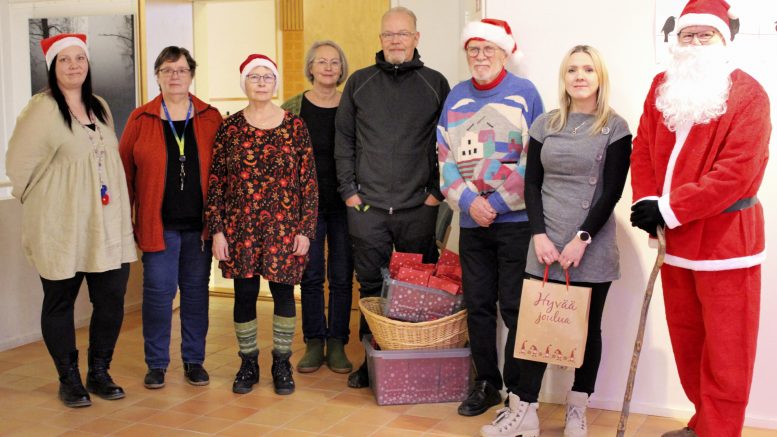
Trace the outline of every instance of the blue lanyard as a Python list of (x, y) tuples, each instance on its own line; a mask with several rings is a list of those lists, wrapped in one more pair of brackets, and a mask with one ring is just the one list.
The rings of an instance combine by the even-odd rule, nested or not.
[(179, 149), (179, 161), (183, 163), (186, 159), (184, 151), (185, 141), (185, 134), (191, 115), (193, 107), (191, 96), (189, 99), (189, 105), (186, 116), (185, 122), (184, 129), (181, 135), (179, 136), (175, 128), (167, 107), (163, 99), (162, 102), (162, 106), (167, 119), (169, 125), (172, 131), (177, 144)]

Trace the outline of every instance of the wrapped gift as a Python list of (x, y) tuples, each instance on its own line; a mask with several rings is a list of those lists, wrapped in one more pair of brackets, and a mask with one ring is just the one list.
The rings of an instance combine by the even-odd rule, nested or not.
[(401, 267), (410, 265), (415, 264), (422, 264), (423, 258), (421, 254), (412, 253), (394, 252), (391, 257), (389, 265), (389, 273), (391, 277), (396, 277)]
[(459, 255), (447, 249), (443, 249), (443, 250), (437, 263), (438, 267), (441, 265), (460, 266), (460, 260)]
[(429, 277), (427, 287), (445, 291), (452, 295), (456, 295), (460, 294), (461, 287), (459, 282), (443, 277), (433, 276)]
[(456, 265), (438, 264), (436, 271), (434, 275), (439, 277), (448, 278), (460, 284), (461, 284), (462, 274), (462, 270), (460, 265)]
[(392, 278), (400, 281), (415, 285), (426, 286), (430, 277), (433, 272), (429, 271), (419, 270), (413, 267), (408, 267), (404, 266), (399, 269), (398, 273)]
[(363, 338), (370, 377), (370, 384), (379, 405), (410, 404), (441, 402), (457, 402), (466, 398), (470, 381), (471, 354), (469, 348), (434, 350), (389, 351), (377, 351), (371, 345), (370, 336)]

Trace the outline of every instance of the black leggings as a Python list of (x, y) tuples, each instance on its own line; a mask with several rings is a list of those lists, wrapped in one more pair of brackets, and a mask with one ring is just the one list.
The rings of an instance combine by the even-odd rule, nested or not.
[[(575, 376), (572, 391), (581, 392), (592, 394), (594, 390), (601, 358), (602, 346), (601, 323), (605, 301), (612, 282), (596, 283), (574, 282), (570, 285), (592, 287), (586, 347), (583, 364), (575, 370)], [(519, 359), (520, 382), (515, 394), (519, 396), (521, 400), (530, 403), (537, 402), (545, 369), (548, 364), (539, 362)]]
[[(260, 284), (260, 276), (249, 278), (234, 278), (234, 284), (235, 298), (233, 312), (234, 323), (243, 323), (248, 322), (257, 318), (256, 307)], [(294, 317), (296, 314), (296, 306), (293, 291), (294, 285), (280, 283), (269, 281), (270, 289), (274, 305), (274, 315), (285, 317)]]
[(124, 299), (129, 273), (129, 264), (125, 263), (118, 269), (97, 273), (77, 272), (74, 277), (62, 280), (49, 280), (41, 277), (44, 295), (41, 314), (41, 327), (43, 339), (50, 354), (54, 359), (65, 358), (76, 349), (74, 318), (74, 305), (84, 278), (87, 282), (89, 295), (93, 308), (89, 330), (89, 349), (104, 351), (113, 350), (117, 341), (123, 320), (124, 310)]

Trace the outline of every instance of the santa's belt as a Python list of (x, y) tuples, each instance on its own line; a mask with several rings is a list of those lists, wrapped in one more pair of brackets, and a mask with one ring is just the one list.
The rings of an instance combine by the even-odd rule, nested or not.
[(753, 197), (744, 198), (737, 201), (729, 207), (723, 211), (724, 213), (740, 211), (751, 207), (757, 204), (758, 200), (757, 196), (751, 196)]

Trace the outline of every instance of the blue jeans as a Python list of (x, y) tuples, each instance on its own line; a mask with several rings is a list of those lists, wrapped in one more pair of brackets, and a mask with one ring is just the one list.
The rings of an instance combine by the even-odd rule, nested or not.
[(165, 250), (158, 252), (144, 252), (142, 256), (144, 271), (142, 314), (145, 360), (149, 368), (166, 369), (170, 361), (169, 350), (171, 336), (172, 304), (179, 287), (181, 292), (180, 305), (181, 333), (182, 337), (181, 350), (183, 362), (202, 364), (205, 357), (205, 344), (208, 327), (209, 292), (208, 287), (212, 255), (211, 248), (212, 241), (202, 241), (200, 231), (174, 231), (164, 230)]
[[(302, 326), (304, 339), (319, 338), (335, 338), (347, 343), (350, 333), (349, 326), (352, 295), (353, 265), (352, 245), (348, 229), (346, 210), (337, 212), (319, 213), (315, 239), (310, 242), (309, 259), (301, 281)], [(328, 326), (325, 314), (324, 285), (325, 273), (329, 284)], [(324, 251), (325, 239), (328, 246), (328, 259), (325, 260)]]

